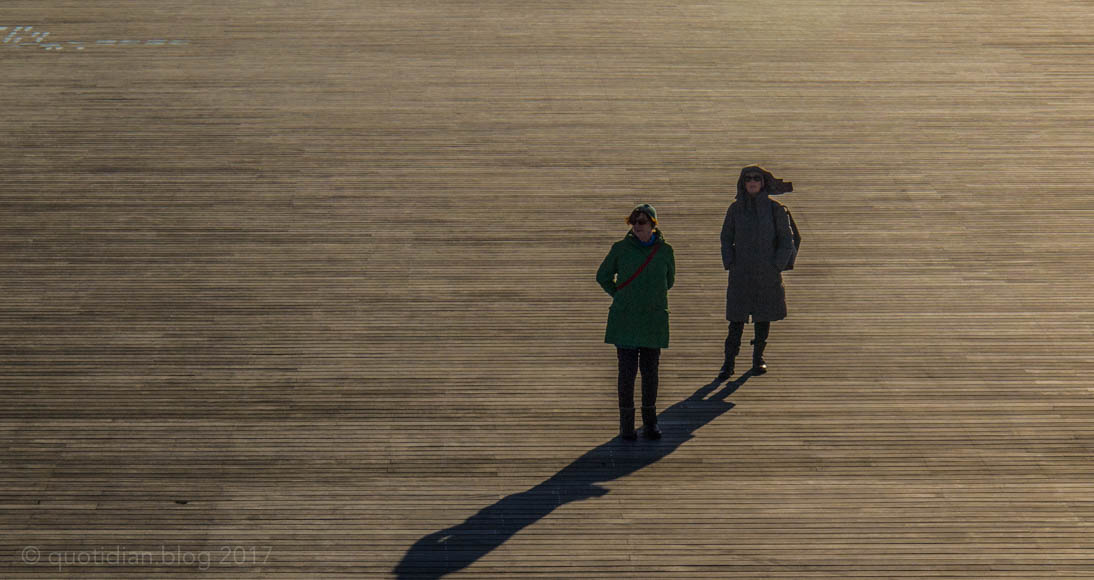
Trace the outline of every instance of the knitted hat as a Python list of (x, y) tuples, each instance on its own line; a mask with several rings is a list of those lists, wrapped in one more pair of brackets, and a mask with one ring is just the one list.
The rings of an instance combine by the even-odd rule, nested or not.
[(655, 208), (651, 204), (645, 203), (647, 204), (642, 204), (634, 208), (631, 213), (633, 214), (635, 212), (640, 211), (646, 214), (652, 219), (656, 220), (657, 216)]

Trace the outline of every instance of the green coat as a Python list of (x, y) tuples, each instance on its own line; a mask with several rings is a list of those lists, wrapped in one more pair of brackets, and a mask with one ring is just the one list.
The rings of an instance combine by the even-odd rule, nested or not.
[[(644, 347), (649, 348), (667, 348), (669, 343), (669, 328), (668, 291), (674, 284), (675, 264), (673, 249), (664, 239), (662, 232), (655, 230), (658, 241), (649, 247), (643, 247), (633, 232), (628, 232), (625, 238), (615, 243), (599, 267), (596, 277), (598, 283), (613, 299), (609, 312), (604, 342), (628, 348)], [(639, 275), (624, 288), (617, 290), (617, 285), (626, 282), (646, 260), (656, 246), (661, 246), (656, 255)]]

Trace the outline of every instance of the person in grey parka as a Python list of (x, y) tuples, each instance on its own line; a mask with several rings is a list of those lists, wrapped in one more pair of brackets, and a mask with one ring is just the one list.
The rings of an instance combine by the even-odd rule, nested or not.
[(767, 365), (763, 357), (771, 322), (785, 318), (788, 313), (781, 273), (786, 269), (795, 251), (790, 219), (785, 207), (768, 196), (792, 190), (789, 183), (778, 179), (761, 167), (753, 165), (742, 169), (737, 184), (736, 199), (728, 208), (721, 232), (721, 249), (723, 264), (728, 273), (726, 313), (730, 328), (725, 342), (724, 363), (716, 380), (724, 381), (733, 375), (734, 360), (739, 351), (744, 324), (751, 318), (755, 328), (752, 374), (758, 375), (767, 372)]

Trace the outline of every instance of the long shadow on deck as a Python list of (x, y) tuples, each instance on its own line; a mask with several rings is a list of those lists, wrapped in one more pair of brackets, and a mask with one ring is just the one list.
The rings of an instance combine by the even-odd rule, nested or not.
[(659, 413), (659, 421), (666, 433), (660, 441), (624, 442), (617, 437), (591, 450), (543, 482), (526, 491), (510, 495), (483, 509), (460, 524), (424, 536), (409, 549), (394, 571), (401, 579), (421, 579), (438, 578), (466, 567), (502, 544), (515, 534), (567, 503), (603, 496), (610, 491), (596, 484), (621, 478), (661, 460), (691, 438), (694, 431), (734, 407), (724, 399), (737, 390), (751, 375), (750, 371), (712, 395), (718, 387), (717, 383), (706, 384), (687, 398)]

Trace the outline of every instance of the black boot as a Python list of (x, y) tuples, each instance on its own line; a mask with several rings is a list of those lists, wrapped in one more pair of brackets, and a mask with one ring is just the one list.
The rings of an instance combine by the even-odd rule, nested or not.
[(635, 409), (632, 407), (628, 408), (619, 408), (620, 422), (620, 438), (627, 441), (633, 441), (637, 439), (637, 434), (635, 428)]
[(655, 440), (662, 438), (662, 433), (657, 423), (657, 415), (655, 407), (642, 406), (642, 414), (644, 426), (643, 431), (643, 436), (648, 439)]
[(724, 363), (715, 380), (719, 383), (726, 381), (733, 375), (735, 357), (739, 354), (741, 338), (744, 324), (730, 323), (729, 332), (724, 344)]
[(763, 352), (766, 345), (766, 341), (753, 340), (752, 345), (754, 346), (753, 355), (753, 365), (751, 371), (753, 375), (760, 375), (765, 374), (768, 370), (767, 364), (763, 358)]

